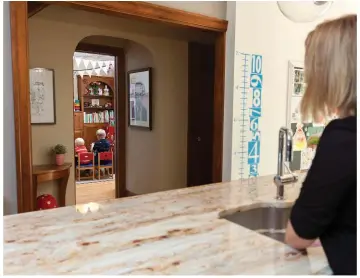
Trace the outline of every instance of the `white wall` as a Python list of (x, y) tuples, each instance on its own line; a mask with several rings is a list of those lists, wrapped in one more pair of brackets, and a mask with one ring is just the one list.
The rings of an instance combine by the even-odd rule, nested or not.
[(232, 157), (232, 141), (233, 119), (233, 89), (234, 80), (235, 52), (235, 47), (236, 19), (236, 2), (234, 1), (227, 2), (226, 17), (228, 21), (228, 27), (226, 35), (226, 49), (225, 80), (224, 113), (224, 119), (223, 142), (223, 166), (222, 177), (223, 181), (231, 181)]
[[(260, 120), (261, 140), (261, 159), (259, 167), (259, 175), (265, 175), (274, 174), (276, 170), (276, 163), (278, 130), (281, 126), (286, 124), (286, 115), (288, 72), (288, 60), (302, 61), (304, 54), (304, 42), (307, 35), (322, 20), (356, 12), (356, 1), (343, 0), (335, 2), (324, 17), (312, 23), (293, 23), (282, 15), (275, 2), (236, 2), (235, 31), (235, 50), (252, 54), (259, 54), (263, 56), (263, 73), (262, 116)], [(229, 144), (229, 137), (232, 137), (233, 151), (237, 142), (239, 142), (241, 133), (237, 125), (233, 123), (233, 119), (239, 115), (241, 106), (239, 96), (234, 94), (234, 87), (240, 80), (240, 57), (235, 57), (234, 69), (227, 63), (227, 77), (235, 70), (235, 78), (233, 84), (233, 93), (226, 95), (225, 103), (230, 103), (229, 97), (233, 99), (233, 118), (230, 118), (232, 113), (226, 112), (225, 124), (233, 124), (232, 136), (224, 135), (225, 144)], [(232, 163), (232, 179), (239, 178), (237, 172), (238, 165), (233, 156)], [(229, 25), (234, 24), (234, 18), (229, 18)], [(227, 53), (227, 58), (234, 53)], [(229, 1), (228, 8), (232, 5)], [(230, 159), (226, 156), (225, 160)]]
[(3, 181), (4, 189), (4, 215), (13, 214), (17, 213), (17, 189), (16, 168), (14, 122), (13, 90), (12, 81), (11, 43), (10, 27), (9, 6), (9, 2), (4, 2), (3, 7), (3, 22), (4, 26), (3, 42), (4, 75), (3, 76), (4, 80), (3, 95), (3, 128), (4, 130), (3, 135), (4, 141), (3, 156), (4, 154), (3, 163), (4, 167), (3, 168), (4, 177)]

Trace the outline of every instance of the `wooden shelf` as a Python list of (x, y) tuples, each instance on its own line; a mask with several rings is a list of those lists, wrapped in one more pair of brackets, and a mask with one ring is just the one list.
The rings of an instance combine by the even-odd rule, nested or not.
[(85, 128), (86, 127), (92, 126), (96, 126), (103, 125), (101, 126), (108, 125), (110, 124), (108, 122), (104, 123), (85, 123), (83, 124)]
[[(80, 137), (85, 140), (85, 145), (88, 146), (93, 142), (97, 140), (96, 135), (96, 131), (101, 128), (104, 128), (110, 124), (108, 123), (84, 123), (84, 113), (88, 114), (97, 113), (103, 113), (106, 111), (114, 111), (114, 109), (116, 102), (115, 96), (116, 92), (115, 87), (115, 81), (114, 77), (102, 76), (89, 76), (85, 75), (82, 79), (81, 76), (77, 76), (78, 84), (78, 96), (80, 101), (81, 113), (77, 113), (77, 127), (74, 131), (75, 135), (74, 134), (75, 138)], [(109, 90), (109, 95), (96, 95), (94, 94), (90, 95), (88, 89), (93, 82), (100, 82), (99, 87), (103, 89), (103, 93), (106, 85)], [(86, 102), (88, 106), (92, 104), (94, 99), (98, 100), (98, 104), (102, 107), (85, 107), (84, 103)], [(112, 107), (107, 108), (104, 106), (108, 103), (112, 103)]]
[(111, 99), (114, 97), (112, 96), (98, 95), (83, 95), (84, 98), (96, 99), (99, 98), (106, 98)]
[(89, 110), (114, 110), (114, 108), (110, 108), (100, 107), (84, 107), (84, 111)]

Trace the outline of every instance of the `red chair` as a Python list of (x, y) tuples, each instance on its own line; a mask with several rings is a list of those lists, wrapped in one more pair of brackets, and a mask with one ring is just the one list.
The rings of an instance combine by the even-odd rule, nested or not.
[[(88, 152), (86, 153), (79, 153), (78, 156), (78, 162), (76, 166), (76, 172), (78, 177), (78, 181), (82, 180), (81, 179), (81, 171), (90, 170), (92, 170), (92, 178), (94, 181), (95, 177), (95, 172), (94, 153)], [(84, 161), (91, 161), (90, 163), (84, 164)]]
[(105, 130), (106, 130), (106, 134), (107, 134), (106, 138), (109, 142), (110, 144), (110, 151), (113, 152), (114, 152), (115, 140), (115, 130), (114, 126), (107, 126)]
[(98, 173), (98, 178), (100, 181), (101, 177), (101, 169), (103, 169), (108, 172), (108, 175), (110, 175), (109, 171), (111, 168), (111, 176), (113, 179), (113, 173), (114, 175), (113, 168), (113, 153), (111, 152), (99, 152), (98, 155), (98, 163), (97, 167)]

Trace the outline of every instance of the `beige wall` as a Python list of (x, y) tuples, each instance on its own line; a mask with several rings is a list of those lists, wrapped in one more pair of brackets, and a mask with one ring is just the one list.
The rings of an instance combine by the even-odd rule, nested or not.
[[(17, 198), (16, 183), (17, 185), (16, 176), (15, 158), (16, 152), (14, 142), (13, 113), (13, 95), (12, 84), (11, 65), (11, 61), (6, 59), (7, 57), (11, 57), (11, 52), (10, 43), (4, 44), (4, 64), (7, 64), (8, 71), (4, 71), (4, 125), (8, 125), (7, 131), (4, 135), (4, 142), (8, 142), (6, 150), (4, 148), (4, 158), (8, 162), (4, 164), (4, 213), (9, 214), (17, 213)], [(9, 7), (9, 2), (4, 2), (4, 9), (3, 19), (4, 25), (4, 38), (4, 42), (10, 42), (10, 30)], [(184, 2), (183, 5), (178, 6), (179, 9), (187, 10), (190, 2)], [(74, 200), (71, 196), (70, 201), (68, 197), (68, 204), (73, 203)], [(209, 6), (213, 7), (213, 2), (207, 1)], [(219, 5), (226, 5), (226, 1), (216, 1), (217, 2), (224, 3)], [(35, 20), (38, 15), (37, 15), (29, 21)], [(206, 8), (206, 6), (202, 6), (202, 10)], [(199, 12), (197, 8), (194, 12)], [(156, 4), (164, 3), (163, 1)], [(166, 1), (168, 2), (172, 3), (174, 2)], [(213, 10), (211, 7), (209, 10)], [(72, 187), (70, 190), (74, 190)], [(89, 21), (88, 17), (87, 21)]]
[[(127, 58), (127, 65), (129, 69), (146, 66), (154, 67), (153, 80), (153, 116), (154, 130), (150, 132), (137, 130), (128, 130), (127, 161), (127, 169), (128, 189), (135, 193), (146, 193), (169, 189), (184, 187), (186, 182), (187, 107), (187, 38), (199, 38), (205, 34), (193, 33), (183, 29), (175, 30), (171, 28), (159, 25), (132, 21), (54, 6), (44, 10), (29, 20), (29, 37), (30, 67), (43, 67), (55, 69), (55, 79), (57, 124), (45, 126), (32, 126), (33, 158), (34, 164), (49, 163), (53, 161), (53, 157), (48, 155), (49, 148), (57, 143), (62, 143), (69, 147), (69, 152), (66, 157), (67, 161), (73, 161), (73, 105), (72, 60), (73, 53), (79, 41), (88, 36), (101, 35), (127, 39), (137, 43), (129, 44), (126, 48), (127, 57), (136, 56), (136, 60)], [(66, 197), (67, 205), (75, 204), (75, 193), (73, 173), (71, 173)], [(45, 192), (56, 194), (52, 185), (39, 187), (39, 194)], [(139, 44), (148, 49), (147, 56), (143, 58), (141, 53), (145, 53), (140, 48)]]

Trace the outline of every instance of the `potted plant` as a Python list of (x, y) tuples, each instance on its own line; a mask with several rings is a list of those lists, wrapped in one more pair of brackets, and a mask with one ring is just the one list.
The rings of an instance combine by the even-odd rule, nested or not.
[(64, 164), (65, 152), (66, 154), (67, 150), (65, 146), (61, 144), (56, 144), (52, 149), (53, 152), (56, 156), (56, 164), (59, 165), (59, 166)]
[(317, 145), (319, 144), (320, 136), (318, 135), (312, 135), (314, 136), (310, 136), (308, 140), (307, 145), (309, 148), (316, 149)]

